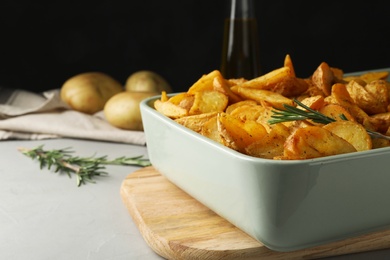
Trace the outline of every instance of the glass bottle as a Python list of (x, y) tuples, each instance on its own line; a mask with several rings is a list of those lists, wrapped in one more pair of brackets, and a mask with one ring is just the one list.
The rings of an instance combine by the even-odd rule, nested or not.
[(254, 4), (253, 0), (229, 0), (228, 13), (224, 23), (224, 31), (222, 51), (221, 73), (226, 78), (242, 78), (251, 79), (261, 75), (261, 71), (259, 59), (259, 45), (257, 24), (257, 20), (255, 14)]

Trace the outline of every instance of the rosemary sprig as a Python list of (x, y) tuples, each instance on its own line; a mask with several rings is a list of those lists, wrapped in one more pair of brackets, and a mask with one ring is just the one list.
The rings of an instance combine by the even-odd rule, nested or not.
[[(273, 115), (270, 117), (273, 119), (268, 120), (268, 124), (274, 124), (283, 122), (301, 120), (305, 120), (309, 119), (316, 123), (326, 124), (337, 121), (336, 120), (323, 114), (318, 111), (314, 110), (295, 99), (293, 101), (298, 105), (306, 110), (301, 109), (287, 104), (283, 104), (285, 110), (273, 110)], [(340, 118), (344, 120), (347, 120), (345, 116), (341, 113)]]
[[(283, 110), (280, 109), (272, 110), (273, 114), (268, 121), (269, 124), (273, 124), (285, 122), (290, 121), (303, 120), (307, 120), (309, 119), (316, 123), (326, 124), (331, 123), (336, 121), (335, 119), (327, 116), (323, 114), (316, 110), (310, 108), (299, 101), (295, 99), (292, 99), (295, 103), (306, 110), (301, 109), (287, 104), (283, 104), (285, 109)], [(387, 136), (377, 132), (367, 129), (366, 128), (367, 133), (373, 138), (380, 138), (390, 140), (390, 136)], [(339, 117), (343, 120), (348, 120), (344, 114), (340, 114)]]
[(105, 156), (97, 157), (93, 156), (87, 157), (72, 156), (73, 151), (68, 148), (48, 150), (44, 150), (42, 145), (41, 145), (32, 149), (26, 148), (18, 148), (19, 151), (31, 158), (38, 161), (40, 165), (40, 169), (46, 168), (50, 170), (55, 166), (54, 172), (65, 173), (70, 177), (72, 173), (76, 175), (77, 187), (88, 182), (96, 183), (93, 179), (94, 177), (102, 175), (107, 175), (108, 173), (104, 171), (106, 165), (128, 165), (141, 166), (143, 167), (152, 165), (148, 159), (143, 159), (142, 156), (130, 157), (120, 157), (110, 160)]

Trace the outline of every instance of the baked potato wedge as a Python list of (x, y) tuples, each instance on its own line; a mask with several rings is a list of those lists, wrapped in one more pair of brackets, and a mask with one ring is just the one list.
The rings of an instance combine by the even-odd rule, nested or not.
[(363, 151), (372, 149), (372, 141), (365, 128), (360, 124), (356, 122), (348, 121), (338, 121), (325, 125), (323, 128), (342, 138), (347, 141), (354, 146), (357, 151)]
[(330, 131), (320, 126), (306, 126), (308, 127), (298, 129), (292, 134), (288, 137), (284, 145), (284, 158), (292, 160), (298, 160), (322, 157), (340, 154), (355, 152), (357, 151), (354, 146), (344, 139), (334, 134)]

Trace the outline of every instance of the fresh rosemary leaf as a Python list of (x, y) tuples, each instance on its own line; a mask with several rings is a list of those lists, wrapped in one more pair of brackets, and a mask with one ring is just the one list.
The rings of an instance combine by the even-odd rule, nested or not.
[(76, 174), (77, 187), (88, 182), (95, 184), (94, 177), (109, 174), (103, 170), (105, 170), (105, 165), (129, 165), (146, 167), (152, 165), (148, 159), (141, 158), (144, 156), (128, 157), (123, 156), (110, 160), (106, 156), (96, 157), (95, 156), (87, 157), (72, 156), (73, 151), (69, 148), (46, 150), (43, 149), (43, 145), (41, 145), (32, 149), (26, 148), (17, 148), (20, 152), (34, 160), (38, 160), (41, 169), (46, 168), (50, 170), (55, 167), (54, 173), (66, 173), (70, 178), (72, 174)]
[[(307, 120), (309, 119), (316, 123), (327, 124), (336, 121), (335, 119), (328, 117), (317, 111), (310, 108), (294, 98), (294, 103), (307, 110), (305, 110), (286, 104), (283, 105), (286, 110), (272, 110), (273, 114), (268, 122), (269, 124), (273, 124), (290, 121), (303, 120)], [(343, 119), (346, 118), (343, 114), (339, 116)]]

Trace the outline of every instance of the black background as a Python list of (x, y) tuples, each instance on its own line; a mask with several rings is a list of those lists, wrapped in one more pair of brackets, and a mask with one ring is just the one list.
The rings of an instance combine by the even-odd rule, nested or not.
[[(60, 88), (65, 80), (78, 73), (90, 71), (99, 71), (107, 73), (123, 83), (130, 74), (136, 71), (145, 69), (155, 71), (167, 79), (176, 91), (184, 91), (202, 75), (220, 67), (225, 0), (189, 0), (163, 1), (159, 0), (125, 1), (106, 0), (86, 1), (51, 1), (3, 0), (0, 4), (0, 86), (26, 89), (38, 92), (49, 89)], [(255, 0), (259, 31), (262, 69), (266, 72), (282, 66), (285, 55), (290, 54), (299, 77), (308, 77), (322, 61), (348, 72), (390, 67), (390, 55), (388, 35), (390, 31), (389, 3), (385, 1), (365, 1), (361, 4), (352, 4), (346, 1), (305, 1), (277, 0), (267, 1)]]

